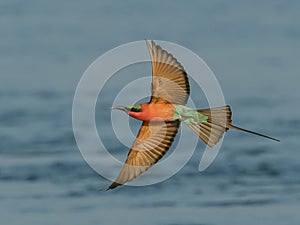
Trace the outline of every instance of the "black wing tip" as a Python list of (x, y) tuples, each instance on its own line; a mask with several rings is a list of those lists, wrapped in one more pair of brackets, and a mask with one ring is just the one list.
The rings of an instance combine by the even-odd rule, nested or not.
[(119, 186), (121, 185), (123, 185), (115, 182), (113, 183), (108, 187), (99, 189), (98, 191), (100, 192), (104, 192), (114, 189)]
[(101, 192), (105, 192), (113, 189), (120, 185), (121, 184), (116, 183), (112, 183), (111, 185), (105, 188), (102, 188), (97, 191)]
[(108, 186), (107, 188), (103, 188), (97, 190), (100, 192), (105, 192), (109, 190)]
[(99, 192), (106, 192), (115, 188), (116, 187), (113, 187), (109, 186), (109, 187), (98, 189)]

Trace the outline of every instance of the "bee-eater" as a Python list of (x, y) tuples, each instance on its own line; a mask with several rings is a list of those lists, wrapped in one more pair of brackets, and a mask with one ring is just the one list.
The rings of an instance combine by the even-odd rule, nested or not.
[(229, 105), (214, 108), (194, 110), (185, 106), (187, 102), (190, 92), (190, 88), (187, 74), (182, 66), (173, 55), (164, 50), (153, 41), (149, 44), (146, 39), (146, 44), (151, 57), (152, 71), (152, 84), (151, 89), (152, 95), (149, 102), (126, 107), (122, 106), (112, 107), (112, 109), (122, 110), (130, 116), (143, 122), (136, 139), (133, 144), (129, 152), (125, 163), (121, 171), (115, 180), (106, 190), (115, 188), (138, 177), (144, 172), (153, 166), (157, 161), (161, 159), (171, 146), (179, 128), (181, 122), (190, 127), (207, 145), (211, 147), (217, 143), (229, 128), (257, 135), (277, 141), (279, 140), (268, 136), (238, 127), (231, 124), (231, 110)]

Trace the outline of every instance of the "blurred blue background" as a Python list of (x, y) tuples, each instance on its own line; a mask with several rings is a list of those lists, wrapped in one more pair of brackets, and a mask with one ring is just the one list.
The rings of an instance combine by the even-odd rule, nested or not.
[[(299, 135), (300, 125), (299, 82), (300, 22), (299, 18), (300, 2), (279, 0), (229, 1), (214, 0), (210, 1), (151, 1), (143, 2), (135, 0), (123, 1), (77, 1), (0, 0), (0, 7), (0, 167), (0, 224), (74, 224), (163, 224), (167, 225), (268, 224), (300, 224), (300, 192), (300, 152)], [(234, 132), (227, 132), (220, 154), (209, 169), (202, 173), (198, 173), (198, 163), (205, 146), (200, 142), (194, 157), (177, 175), (162, 183), (145, 187), (125, 187), (99, 194), (98, 189), (110, 183), (94, 172), (83, 159), (77, 147), (73, 136), (71, 120), (72, 101), (76, 86), (87, 66), (100, 55), (119, 45), (145, 38), (175, 42), (192, 50), (202, 57), (214, 72), (222, 87), (226, 101), (233, 109), (233, 119), (236, 124), (282, 139), (280, 143)], [(113, 141), (110, 134), (104, 137), (107, 143), (111, 143), (114, 152), (122, 158), (126, 158), (127, 150)], [(97, 118), (98, 126), (110, 127), (109, 121)], [(109, 95), (104, 93), (103, 98), (109, 108), (111, 103)]]

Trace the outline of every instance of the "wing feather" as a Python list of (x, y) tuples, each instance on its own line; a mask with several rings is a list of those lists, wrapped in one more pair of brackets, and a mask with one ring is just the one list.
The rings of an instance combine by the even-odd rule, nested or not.
[[(159, 160), (160, 160), (169, 149), (177, 133), (180, 123), (178, 120), (173, 122), (143, 122), (137, 137), (130, 150), (124, 165), (115, 181), (107, 189), (111, 189), (130, 181), (139, 176), (150, 168)], [(190, 88), (187, 75), (183, 67), (173, 55), (164, 50), (152, 40), (151, 45), (146, 40), (146, 44), (151, 57), (152, 69), (152, 82), (151, 86), (152, 96), (149, 103), (153, 104), (166, 103), (178, 104), (185, 105), (188, 99), (190, 92)]]
[(190, 92), (189, 81), (186, 73), (183, 67), (177, 60), (173, 55), (164, 50), (152, 40), (151, 45), (146, 40), (147, 47), (149, 51), (151, 57), (152, 67), (152, 97), (149, 103), (168, 103), (185, 105), (188, 99)]
[(173, 122), (143, 122), (138, 135), (130, 150), (124, 165), (121, 171), (118, 176), (115, 180), (107, 189), (112, 189), (118, 186), (128, 182), (136, 178), (153, 166), (156, 162), (160, 160), (169, 149), (172, 144), (175, 137), (177, 133), (180, 123), (178, 120)]

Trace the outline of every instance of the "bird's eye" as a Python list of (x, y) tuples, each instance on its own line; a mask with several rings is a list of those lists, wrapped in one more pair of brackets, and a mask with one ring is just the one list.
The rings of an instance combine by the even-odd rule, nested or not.
[(142, 112), (142, 109), (140, 108), (131, 108), (131, 110), (129, 111), (136, 112)]
[(142, 112), (142, 109), (140, 105), (134, 105), (136, 106), (132, 106), (130, 109), (130, 111), (135, 112)]

